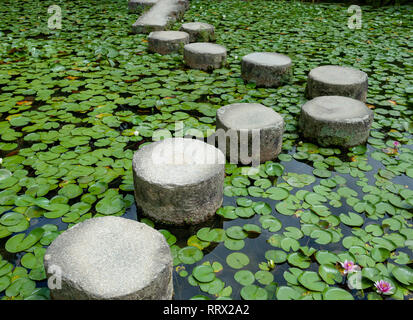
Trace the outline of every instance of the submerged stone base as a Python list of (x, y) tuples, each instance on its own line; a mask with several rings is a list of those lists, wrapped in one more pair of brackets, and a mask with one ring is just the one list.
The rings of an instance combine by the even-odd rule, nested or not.
[(322, 146), (333, 146), (350, 147), (359, 145), (365, 143), (369, 137), (369, 133), (373, 120), (373, 112), (361, 101), (346, 97), (338, 96), (322, 96), (309, 101), (302, 106), (299, 122), (300, 129), (304, 137), (315, 141)]
[(191, 43), (194, 42), (206, 42), (215, 41), (215, 36), (214, 31), (215, 29), (213, 25), (207, 23), (197, 22), (189, 22), (191, 23), (186, 23), (182, 24), (181, 29), (179, 30), (181, 30), (188, 33), (189, 35), (189, 40)]
[[(225, 152), (228, 160), (232, 163), (240, 163), (245, 165), (253, 162), (260, 163), (270, 160), (275, 159), (281, 151), (284, 128), (284, 120), (277, 112), (263, 105), (255, 103), (237, 103), (224, 106), (217, 110), (216, 123), (217, 131), (215, 135), (216, 139), (222, 139), (225, 134), (225, 144), (226, 148)], [(242, 140), (243, 136), (247, 137), (246, 141)], [(217, 144), (222, 146), (222, 140)], [(258, 138), (254, 139), (254, 133)]]
[(363, 102), (366, 101), (368, 85), (368, 77), (366, 73), (357, 69), (346, 67), (329, 65), (325, 66), (321, 66), (311, 70), (307, 79), (306, 94), (309, 99), (321, 96), (329, 96), (334, 95), (339, 96), (343, 96), (359, 100)]
[(225, 157), (221, 151), (215, 147), (198, 140), (183, 138), (169, 138), (158, 142), (154, 142), (139, 149), (133, 156), (133, 171), (136, 205), (142, 210), (143, 214), (158, 222), (173, 225), (192, 225), (201, 223), (213, 216), (222, 203), (225, 165)]
[(158, 53), (163, 55), (168, 54), (175, 52), (182, 52), (185, 44), (189, 44), (189, 36), (186, 32), (178, 31), (156, 31), (150, 33), (148, 37), (148, 49), (149, 51)]
[(277, 87), (289, 81), (291, 74), (292, 61), (289, 57), (278, 53), (270, 52), (256, 52), (247, 55), (242, 58), (241, 65), (241, 74), (243, 79), (248, 82), (254, 82), (259, 87)]
[(226, 48), (220, 45), (212, 43), (204, 42), (197, 42), (185, 45), (184, 50), (184, 58), (185, 62), (190, 68), (204, 70), (209, 70), (216, 69), (220, 68), (224, 66), (226, 62), (226, 56), (227, 52)]
[(128, 8), (129, 12), (135, 12), (140, 10), (141, 9), (145, 10), (156, 4), (158, 0), (130, 0), (128, 3)]
[(152, 6), (150, 10), (146, 11), (132, 26), (132, 31), (135, 33), (149, 33), (153, 31), (159, 31), (168, 29), (176, 20), (181, 18), (187, 9), (189, 5), (189, 0), (158, 0), (155, 5)]
[(61, 275), (61, 288), (51, 288), (51, 298), (58, 300), (160, 300), (172, 299), (173, 291), (172, 267), (173, 261), (169, 246), (161, 233), (143, 223), (119, 217), (109, 216), (89, 219), (72, 227), (61, 234), (54, 240), (47, 250), (44, 259), (45, 270), (49, 279)]

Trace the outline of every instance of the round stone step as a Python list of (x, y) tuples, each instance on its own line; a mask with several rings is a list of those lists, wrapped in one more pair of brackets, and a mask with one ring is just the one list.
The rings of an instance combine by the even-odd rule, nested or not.
[(258, 87), (277, 87), (289, 81), (291, 76), (292, 60), (287, 56), (282, 54), (271, 52), (256, 52), (247, 55), (242, 58), (241, 65), (241, 74), (243, 79), (248, 82), (255, 82)]
[(227, 50), (222, 46), (217, 44), (205, 42), (194, 42), (196, 43), (191, 43), (184, 46), (184, 59), (186, 64), (191, 68), (196, 69), (207, 70), (221, 68), (226, 62), (226, 56)]
[(158, 53), (163, 55), (182, 51), (184, 46), (189, 43), (189, 34), (185, 32), (181, 31), (154, 31), (149, 34), (148, 39), (148, 49), (149, 51)]
[(225, 165), (225, 157), (221, 151), (213, 146), (198, 140), (185, 138), (168, 138), (145, 146), (136, 151), (133, 157), (133, 171), (136, 205), (142, 210), (143, 214), (159, 222), (174, 225), (189, 225), (198, 224), (207, 220), (213, 216), (222, 203)]
[(189, 42), (206, 42), (215, 41), (215, 35), (214, 33), (215, 29), (213, 25), (207, 23), (199, 22), (191, 22), (187, 23), (183, 23), (180, 29), (181, 30), (188, 33), (189, 35)]
[(135, 300), (172, 299), (173, 291), (173, 281), (172, 277), (173, 261), (169, 246), (161, 233), (143, 223), (119, 217), (108, 216), (89, 219), (74, 226), (60, 234), (52, 243), (47, 250), (44, 259), (44, 263), (52, 298), (60, 300)]
[(301, 113), (299, 121), (299, 125), (304, 137), (315, 141), (322, 146), (336, 146), (349, 147), (359, 145), (365, 143), (369, 136), (369, 132), (373, 119), (373, 112), (362, 102), (358, 100), (341, 96), (321, 96), (313, 99), (304, 104), (301, 109)]
[(310, 71), (307, 79), (306, 94), (309, 99), (320, 96), (335, 95), (353, 98), (364, 102), (366, 101), (368, 85), (368, 77), (366, 73), (357, 69), (346, 67), (331, 65), (316, 67)]
[[(221, 107), (217, 110), (216, 121), (216, 126), (217, 130), (216, 134), (217, 140), (222, 135), (226, 136), (226, 148), (225, 152), (228, 158), (231, 160), (231, 152), (238, 157), (238, 163), (247, 164), (252, 162), (259, 163), (274, 159), (281, 152), (282, 144), (282, 137), (284, 130), (284, 120), (279, 114), (272, 109), (257, 103), (236, 103)], [(254, 137), (253, 130), (259, 138), (258, 145)], [(242, 136), (248, 137), (248, 141), (243, 141)], [(242, 151), (248, 149), (248, 153)], [(257, 146), (259, 149), (257, 153)], [(248, 156), (252, 154), (252, 157)], [(237, 161), (231, 161), (232, 163)]]

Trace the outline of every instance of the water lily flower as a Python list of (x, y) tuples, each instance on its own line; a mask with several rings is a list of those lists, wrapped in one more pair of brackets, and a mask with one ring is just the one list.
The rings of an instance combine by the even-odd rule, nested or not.
[(344, 263), (340, 262), (340, 263), (344, 270), (344, 274), (359, 271), (360, 269), (361, 268), (352, 261), (345, 260)]
[(396, 141), (395, 140), (393, 144), (396, 149), (401, 145), (400, 142)]
[(135, 136), (139, 136), (139, 131), (135, 130), (137, 131), (133, 131), (135, 132), (133, 133)]
[(378, 281), (376, 281), (374, 285), (375, 285), (377, 293), (382, 294), (392, 294), (392, 290), (394, 289), (389, 282), (382, 280)]
[(0, 158), (0, 166), (2, 164), (3, 160), (4, 159)]

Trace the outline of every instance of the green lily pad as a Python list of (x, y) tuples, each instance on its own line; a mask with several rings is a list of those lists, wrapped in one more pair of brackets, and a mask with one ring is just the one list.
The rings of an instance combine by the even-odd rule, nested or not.
[(400, 282), (406, 285), (410, 285), (413, 284), (413, 269), (410, 268), (406, 266), (396, 266), (392, 269), (392, 273), (395, 278)]
[(249, 285), (242, 288), (240, 294), (243, 300), (267, 300), (268, 296), (268, 294), (266, 290), (262, 288), (255, 285)]
[(262, 225), (263, 229), (267, 229), (271, 232), (275, 232), (279, 231), (282, 227), (282, 224), (280, 220), (272, 216), (261, 216), (259, 220)]
[(323, 299), (326, 300), (354, 300), (354, 297), (347, 291), (343, 289), (335, 287), (328, 287), (330, 288), (326, 288), (323, 292)]
[(204, 283), (213, 281), (215, 278), (215, 274), (213, 268), (210, 266), (205, 265), (201, 265), (196, 267), (195, 267), (192, 274), (195, 279), (200, 282), (202, 282)]
[(178, 258), (184, 263), (187, 264), (191, 264), (195, 263), (203, 258), (203, 254), (202, 251), (195, 247), (189, 246), (188, 246), (179, 250), (178, 254)]
[(66, 197), (69, 199), (75, 198), (82, 194), (83, 191), (84, 190), (77, 185), (73, 184), (68, 184), (59, 190), (59, 195), (61, 195)]
[(288, 286), (281, 286), (277, 288), (276, 293), (277, 300), (297, 300), (299, 299), (301, 295), (299, 292)]
[(232, 253), (227, 256), (226, 261), (229, 266), (235, 269), (240, 269), (249, 264), (250, 260), (247, 255), (243, 254), (245, 253), (236, 252), (234, 253)]
[(273, 274), (272, 273), (268, 271), (260, 270), (255, 273), (255, 279), (260, 283), (264, 285), (267, 285), (273, 282), (274, 278)]
[(255, 279), (255, 277), (253, 273), (251, 271), (247, 270), (240, 270), (235, 273), (234, 278), (237, 282), (244, 286), (250, 285), (254, 283)]
[(322, 292), (325, 289), (326, 285), (325, 283), (321, 281), (321, 279), (318, 275), (317, 273), (310, 271), (304, 271), (298, 278), (298, 282), (306, 288), (312, 291)]
[(45, 231), (44, 229), (40, 228), (34, 228), (26, 237), (24, 233), (21, 233), (16, 235), (7, 240), (5, 247), (8, 252), (15, 253), (23, 251), (30, 248), (31, 247), (40, 240), (43, 235)]
[(225, 230), (227, 236), (232, 239), (239, 240), (245, 239), (247, 237), (247, 233), (244, 231), (242, 227), (238, 226), (233, 226)]
[(364, 221), (364, 219), (359, 215), (355, 213), (351, 212), (349, 212), (348, 215), (343, 214), (343, 213), (339, 216), (342, 223), (343, 223), (349, 226), (356, 226), (358, 227), (363, 225)]
[(330, 264), (324, 264), (320, 265), (319, 270), (318, 272), (321, 278), (328, 284), (332, 285), (336, 283), (341, 283), (342, 279), (342, 277), (340, 271)]

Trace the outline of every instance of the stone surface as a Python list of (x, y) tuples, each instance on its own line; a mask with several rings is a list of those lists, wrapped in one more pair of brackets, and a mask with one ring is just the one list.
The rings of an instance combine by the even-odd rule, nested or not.
[(144, 9), (144, 10), (151, 7), (152, 6), (157, 3), (158, 0), (130, 0), (128, 3), (128, 8), (130, 12), (135, 12), (139, 10), (140, 9)]
[(175, 52), (182, 52), (184, 45), (189, 43), (189, 37), (188, 33), (180, 31), (154, 31), (149, 34), (148, 39), (148, 49), (149, 51), (158, 53), (163, 55), (168, 54)]
[(149, 33), (153, 31), (159, 31), (168, 29), (176, 20), (181, 18), (187, 9), (189, 5), (189, 0), (158, 0), (150, 9), (141, 15), (138, 19), (132, 26), (132, 31), (135, 33)]
[(241, 65), (241, 74), (243, 79), (248, 82), (255, 82), (258, 87), (277, 87), (289, 81), (291, 74), (292, 61), (288, 56), (272, 52), (257, 52), (246, 55), (242, 58)]
[(336, 146), (349, 147), (359, 145), (365, 143), (369, 136), (369, 132), (373, 119), (373, 112), (362, 102), (358, 100), (341, 96), (320, 96), (309, 101), (302, 106), (299, 125), (304, 137), (315, 141), (322, 146)]
[[(248, 164), (253, 160), (240, 154), (241, 148), (241, 132), (244, 131), (248, 133), (248, 155), (252, 154), (256, 161), (263, 162), (274, 159), (281, 152), (282, 144), (282, 137), (284, 130), (284, 120), (277, 112), (261, 104), (255, 103), (237, 103), (224, 106), (217, 110), (216, 122), (217, 134), (217, 139), (221, 133), (217, 129), (224, 129), (226, 136), (226, 154), (229, 159), (231, 155), (231, 150), (237, 150), (239, 162), (244, 164)], [(252, 146), (253, 140), (252, 129), (258, 130), (260, 139), (259, 146), (259, 153), (253, 152), (254, 148)], [(230, 129), (236, 132), (237, 139), (233, 141), (228, 133)]]
[(188, 33), (189, 35), (189, 40), (191, 43), (194, 42), (206, 42), (215, 41), (215, 35), (214, 33), (215, 29), (213, 25), (207, 23), (199, 22), (189, 22), (191, 23), (186, 23), (182, 24), (181, 29), (179, 30), (181, 30)]
[(198, 140), (183, 138), (168, 138), (145, 146), (136, 151), (133, 157), (133, 171), (136, 205), (142, 210), (143, 214), (159, 222), (175, 225), (188, 225), (201, 223), (214, 215), (217, 209), (221, 206), (223, 199), (223, 188), (225, 164), (225, 157), (221, 151), (213, 146)]
[(92, 300), (121, 299), (134, 300), (171, 299), (173, 294), (173, 283), (172, 274), (173, 262), (169, 246), (161, 233), (142, 223), (132, 220), (119, 217), (109, 216), (89, 219), (72, 227), (61, 234), (55, 239), (46, 251), (44, 263), (49, 280), (58, 274), (57, 269), (61, 270), (61, 289), (51, 289), (51, 295), (53, 299), (78, 300)]
[(184, 59), (186, 64), (191, 68), (196, 69), (207, 70), (221, 68), (226, 62), (226, 56), (227, 52), (226, 48), (220, 45), (212, 43), (204, 42), (197, 42), (185, 45), (184, 50)]
[(331, 65), (326, 65), (315, 68), (311, 70), (308, 76), (306, 90), (306, 94), (308, 98), (314, 98), (320, 96), (335, 95), (353, 98), (364, 102), (366, 101), (368, 85), (368, 77), (366, 73), (357, 69)]

